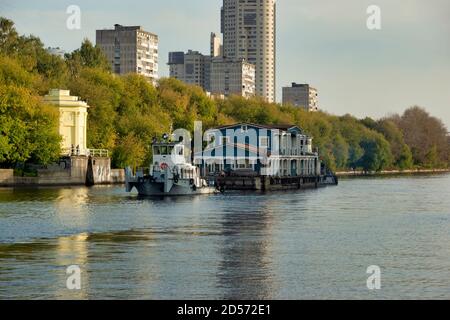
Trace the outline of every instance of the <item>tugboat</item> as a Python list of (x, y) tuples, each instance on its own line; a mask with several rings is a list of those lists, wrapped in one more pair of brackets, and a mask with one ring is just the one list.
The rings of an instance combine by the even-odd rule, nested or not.
[[(135, 187), (140, 196), (184, 196), (189, 195), (212, 194), (218, 192), (213, 181), (208, 182), (200, 176), (200, 169), (192, 164), (182, 142), (172, 143), (174, 142), (153, 142), (152, 147), (153, 155), (152, 164), (149, 169), (139, 169), (134, 176), (132, 170), (129, 166), (125, 171), (126, 179), (126, 192), (131, 192)], [(168, 135), (164, 135), (164, 140), (167, 140)]]

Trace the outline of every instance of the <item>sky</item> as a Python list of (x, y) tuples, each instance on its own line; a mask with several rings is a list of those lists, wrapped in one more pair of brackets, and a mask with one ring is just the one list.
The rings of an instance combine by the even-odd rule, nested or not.
[[(402, 113), (406, 108), (416, 105), (424, 107), (433, 115), (441, 118), (450, 130), (450, 0), (277, 0), (277, 100), (281, 101), (281, 88), (293, 82), (310, 84), (318, 89), (320, 109), (336, 115), (352, 114), (360, 118), (368, 116), (378, 118), (394, 113)], [(113, 28), (116, 23), (124, 25), (141, 25), (146, 30), (159, 35), (159, 73), (161, 77), (168, 76), (167, 56), (169, 51), (197, 50), (209, 54), (209, 32), (220, 33), (220, 14), (221, 0), (98, 0), (94, 1), (82, 0), (0, 0), (0, 15), (12, 19), (20, 33), (37, 35), (48, 46), (61, 48), (69, 52), (78, 48), (85, 37), (95, 42), (95, 29)], [(78, 5), (81, 10), (81, 30), (70, 30), (66, 27), (67, 9), (71, 5)], [(378, 5), (381, 10), (381, 30), (369, 30), (365, 24), (369, 16), (367, 9), (369, 5)]]

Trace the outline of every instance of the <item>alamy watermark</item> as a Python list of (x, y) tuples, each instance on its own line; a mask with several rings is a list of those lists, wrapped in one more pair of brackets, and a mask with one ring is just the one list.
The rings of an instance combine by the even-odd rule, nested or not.
[(66, 268), (66, 275), (68, 276), (66, 282), (66, 286), (68, 290), (81, 290), (81, 284), (82, 286), (81, 279), (81, 268), (77, 265), (72, 265)]
[(381, 288), (381, 269), (379, 266), (373, 265), (368, 267), (366, 273), (370, 275), (367, 280), (367, 288), (370, 290), (380, 290)]
[(75, 5), (71, 5), (67, 7), (66, 12), (69, 16), (66, 21), (66, 25), (67, 29), (72, 30), (80, 30), (81, 28), (81, 9), (79, 6)]
[(367, 8), (366, 13), (369, 15), (366, 22), (366, 25), (369, 30), (381, 30), (382, 26), (381, 13), (381, 9), (379, 6), (375, 5), (371, 5)]

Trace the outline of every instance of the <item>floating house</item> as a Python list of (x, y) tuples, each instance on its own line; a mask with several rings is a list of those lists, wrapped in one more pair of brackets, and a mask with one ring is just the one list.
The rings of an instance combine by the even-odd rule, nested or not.
[(247, 176), (249, 181), (238, 182), (248, 184), (249, 188), (245, 187), (242, 189), (263, 188), (265, 183), (274, 185), (286, 183), (298, 186), (306, 181), (315, 183), (320, 180), (321, 168), (318, 152), (313, 150), (312, 137), (306, 134), (302, 128), (294, 125), (263, 125), (248, 123), (240, 123), (231, 125), (219, 127), (208, 130), (204, 135), (208, 145), (202, 152), (194, 154), (194, 162), (199, 166), (204, 176), (213, 175), (227, 177), (222, 183), (235, 184), (229, 180), (237, 180)]

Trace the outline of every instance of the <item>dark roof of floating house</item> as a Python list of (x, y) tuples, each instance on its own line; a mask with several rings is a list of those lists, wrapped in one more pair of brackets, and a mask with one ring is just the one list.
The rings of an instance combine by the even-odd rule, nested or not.
[(213, 128), (219, 130), (224, 129), (231, 128), (244, 125), (260, 128), (265, 129), (275, 129), (282, 130), (286, 131), (290, 129), (297, 128), (301, 130), (302, 132), (301, 128), (296, 125), (288, 124), (268, 125), (255, 124), (253, 123), (241, 122), (243, 123), (238, 123), (234, 124), (221, 126)]

